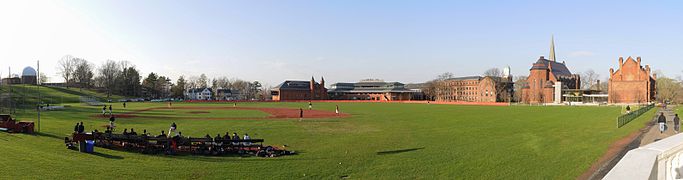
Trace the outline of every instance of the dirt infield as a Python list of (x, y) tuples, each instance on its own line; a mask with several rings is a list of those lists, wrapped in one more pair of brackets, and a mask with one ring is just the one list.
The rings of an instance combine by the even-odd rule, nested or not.
[[(115, 114), (115, 118), (157, 118), (180, 119), (209, 120), (224, 120), (247, 119), (275, 119), (300, 118), (300, 109), (278, 108), (267, 108), (245, 107), (170, 107), (155, 107), (117, 114)], [(188, 117), (166, 116), (152, 116), (139, 114), (146, 111), (158, 110), (156, 109), (168, 109), (191, 110), (198, 110), (196, 111), (187, 112), (190, 114), (200, 114), (211, 113), (209, 112), (200, 110), (256, 110), (271, 114), (266, 117)], [(318, 110), (311, 110), (303, 109), (303, 118), (307, 119), (310, 118), (341, 118), (350, 117), (350, 114), (342, 113), (337, 114), (334, 112)], [(109, 116), (103, 116), (99, 114), (91, 117), (100, 118), (109, 118)]]

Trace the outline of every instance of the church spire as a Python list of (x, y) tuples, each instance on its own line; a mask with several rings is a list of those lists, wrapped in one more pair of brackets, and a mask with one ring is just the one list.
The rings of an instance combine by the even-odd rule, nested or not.
[(550, 49), (549, 60), (554, 61), (556, 61), (555, 51), (554, 44), (554, 37), (555, 36), (551, 35), (551, 40)]

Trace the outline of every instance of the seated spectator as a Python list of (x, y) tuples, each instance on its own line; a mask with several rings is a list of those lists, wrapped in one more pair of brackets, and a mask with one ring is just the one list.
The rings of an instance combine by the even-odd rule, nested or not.
[(67, 148), (70, 149), (74, 149), (76, 148), (73, 142), (70, 141), (68, 137), (65, 137), (64, 141)]
[(163, 137), (167, 137), (164, 131), (162, 130), (160, 135), (156, 136), (159, 138)]
[(233, 140), (232, 144), (235, 145), (239, 145), (240, 143), (236, 141), (239, 141), (240, 139), (239, 135), (237, 133), (233, 133), (233, 137), (232, 141)]
[(212, 139), (210, 135), (208, 134), (206, 134), (205, 138)]
[(128, 134), (133, 135), (137, 135), (137, 133), (133, 130), (135, 129), (131, 128), (131, 132)]
[(179, 131), (177, 136), (182, 138), (183, 136), (182, 137), (182, 132)]
[(75, 123), (77, 124), (74, 126), (74, 128), (73, 132), (76, 133), (79, 131), (79, 123)]
[[(250, 140), (251, 139), (249, 135), (246, 133), (245, 134), (243, 139), (246, 140)], [(251, 144), (251, 142), (244, 142), (242, 143), (246, 146), (250, 146)]]
[(217, 135), (218, 136), (214, 137), (213, 141), (214, 139), (214, 145), (221, 146), (223, 145), (222, 139), (224, 139), (219, 135), (221, 134), (217, 134)]
[(267, 155), (266, 151), (260, 147), (257, 148), (256, 156), (259, 157), (266, 157)]
[(143, 129), (143, 134), (140, 135), (144, 136), (148, 136), (146, 129)]
[(217, 134), (216, 138), (215, 136), (214, 138), (214, 142), (217, 142), (221, 140), (223, 138), (219, 135), (221, 134)]
[(127, 128), (125, 129), (124, 130), (122, 134), (125, 135), (129, 135)]
[(229, 134), (229, 132), (226, 132), (224, 136), (225, 141), (226, 140), (230, 140), (231, 138)]

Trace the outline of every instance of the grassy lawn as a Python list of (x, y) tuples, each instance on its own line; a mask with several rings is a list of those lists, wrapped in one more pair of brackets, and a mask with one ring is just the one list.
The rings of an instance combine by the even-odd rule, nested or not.
[[(302, 178), (319, 179), (335, 179), (341, 176), (363, 179), (573, 179), (582, 173), (605, 152), (611, 143), (642, 127), (654, 114), (654, 109), (620, 129), (616, 128), (616, 117), (622, 112), (622, 107), (551, 107), (529, 106), (496, 107), (423, 104), (363, 103), (337, 103), (343, 112), (352, 114), (351, 118), (311, 119), (301, 121), (297, 119), (229, 120), (192, 120), (157, 118), (130, 118), (117, 120), (119, 128), (134, 128), (138, 131), (146, 129), (154, 134), (166, 129), (173, 120), (184, 135), (197, 136), (222, 134), (228, 132), (248, 133), (254, 138), (264, 138), (267, 144), (280, 146), (287, 143), (290, 150), (299, 151), (299, 155), (274, 158), (257, 158), (147, 155), (96, 148), (96, 154), (88, 154), (67, 150), (63, 144), (63, 137), (70, 133), (75, 123), (83, 121), (89, 131), (107, 123), (105, 119), (94, 119), (90, 117), (100, 111), (98, 107), (89, 107), (76, 104), (66, 110), (43, 113), (41, 136), (0, 133), (0, 151), (2, 155), (0, 166), (6, 168), (0, 175), (0, 179), (26, 178), (71, 179), (128, 177), (137, 179), (194, 178), (224, 179), (229, 178), (250, 179), (271, 178), (286, 179)], [(158, 113), (167, 116), (261, 116), (261, 112), (205, 110), (211, 113), (191, 114), (180, 111), (155, 110), (144, 113)], [(238, 103), (244, 107), (283, 107), (292, 108), (307, 107), (307, 103)], [(123, 110), (117, 102), (114, 111), (131, 111), (154, 107), (165, 107), (166, 103), (129, 103), (127, 108)], [(232, 103), (174, 103), (174, 107), (185, 106), (232, 106)], [(315, 103), (315, 109), (334, 111), (336, 103)], [(30, 120), (35, 116), (29, 112), (19, 115), (19, 119)]]

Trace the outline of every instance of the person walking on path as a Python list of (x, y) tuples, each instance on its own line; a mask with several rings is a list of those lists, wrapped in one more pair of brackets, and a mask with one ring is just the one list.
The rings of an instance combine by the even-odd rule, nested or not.
[(126, 106), (126, 102), (123, 102), (123, 107), (125, 110)]
[(300, 108), (300, 117), (299, 121), (301, 121), (303, 118), (303, 110), (304, 109)]
[(103, 117), (106, 116), (106, 107), (108, 106), (104, 105), (102, 109), (102, 115)]
[(312, 103), (310, 100), (308, 106), (310, 111), (311, 109), (312, 111)]
[(113, 114), (113, 110), (112, 106), (114, 105), (110, 105), (109, 108), (109, 113), (111, 117)]
[(675, 116), (673, 120), (674, 124), (674, 132), (677, 133), (680, 131), (680, 120), (677, 113), (676, 115), (675, 113)]
[(658, 118), (658, 119), (660, 134), (664, 132), (665, 130), (666, 118), (663, 112), (662, 112)]
[(627, 105), (626, 110), (626, 112), (627, 114), (631, 112), (631, 109), (629, 105)]

